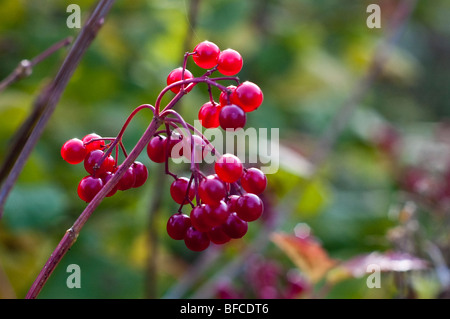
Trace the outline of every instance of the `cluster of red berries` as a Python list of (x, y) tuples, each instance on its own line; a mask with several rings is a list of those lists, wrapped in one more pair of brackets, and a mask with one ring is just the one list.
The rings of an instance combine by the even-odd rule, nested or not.
[[(241, 238), (247, 233), (248, 223), (256, 220), (263, 214), (263, 201), (257, 196), (265, 190), (267, 183), (267, 179), (264, 173), (256, 168), (245, 169), (238, 157), (231, 154), (223, 154), (215, 164), (215, 174), (203, 176), (198, 185), (197, 192), (199, 200), (196, 205), (192, 207), (189, 216), (180, 212), (171, 216), (167, 223), (167, 231), (170, 237), (177, 240), (183, 240), (188, 248), (194, 251), (201, 251), (207, 248), (211, 242), (218, 244), (223, 244), (233, 239)], [(170, 188), (170, 193), (174, 201), (182, 205), (186, 204), (194, 199), (196, 193), (191, 180), (182, 177), (175, 179)], [(239, 183), (243, 190), (239, 195), (230, 193), (232, 187), (239, 187)]]
[[(167, 85), (158, 96), (155, 107), (145, 104), (135, 109), (116, 138), (103, 138), (95, 134), (90, 134), (81, 139), (71, 139), (64, 144), (61, 150), (62, 157), (71, 164), (83, 163), (89, 175), (82, 179), (78, 187), (78, 195), (83, 201), (90, 202), (119, 169), (115, 159), (111, 154), (114, 149), (118, 158), (119, 145), (127, 158), (121, 138), (131, 118), (143, 108), (150, 108), (163, 126), (163, 130), (154, 132), (146, 147), (147, 154), (151, 161), (158, 163), (165, 163), (165, 172), (175, 178), (170, 188), (171, 197), (180, 207), (176, 213), (170, 217), (167, 223), (167, 232), (170, 237), (177, 240), (183, 240), (190, 250), (201, 251), (207, 248), (211, 242), (222, 245), (234, 238), (241, 238), (247, 233), (248, 223), (256, 220), (263, 214), (263, 203), (259, 196), (266, 188), (267, 179), (263, 172), (256, 168), (245, 168), (239, 158), (232, 154), (221, 155), (205, 137), (191, 125), (185, 122), (181, 115), (172, 109), (179, 99), (199, 83), (207, 83), (210, 100), (200, 108), (199, 118), (205, 128), (242, 129), (246, 122), (246, 113), (256, 110), (263, 102), (263, 93), (257, 85), (248, 81), (241, 83), (235, 75), (242, 69), (243, 63), (241, 55), (233, 49), (220, 50), (215, 43), (204, 41), (197, 45), (193, 52), (185, 54), (183, 66), (172, 71), (167, 78)], [(117, 191), (141, 186), (148, 178), (147, 168), (141, 162), (134, 162), (107, 196), (111, 196)], [(191, 161), (191, 178), (179, 177), (169, 171), (169, 158), (179, 158), (183, 156)], [(206, 176), (200, 171), (199, 164), (208, 153), (215, 157), (215, 174)], [(205, 74), (195, 78), (186, 67), (188, 57), (192, 57), (196, 65), (207, 70)], [(170, 91), (177, 94), (160, 113), (160, 105), (163, 95)], [(218, 103), (214, 102), (211, 87), (216, 87), (221, 91)], [(223, 80), (236, 81), (236, 86), (224, 86), (217, 82)], [(183, 214), (182, 208), (190, 204), (191, 210), (189, 215)], [(210, 74), (219, 71), (224, 77), (211, 78)], [(187, 130), (186, 134), (177, 130), (182, 127)], [(105, 141), (111, 141), (107, 146)]]
[[(215, 128), (220, 127), (225, 130), (229, 129), (236, 130), (244, 127), (247, 120), (246, 114), (255, 110), (262, 104), (263, 98), (263, 94), (260, 88), (254, 82), (246, 81), (236, 86), (230, 85), (220, 93), (219, 104), (212, 99), (203, 104), (198, 113), (198, 117), (202, 124), (206, 128)], [(196, 65), (202, 68), (216, 70), (226, 76), (235, 76), (242, 68), (243, 64), (243, 60), (238, 51), (232, 49), (220, 50), (217, 45), (209, 41), (203, 41), (196, 46), (192, 55), (194, 61)], [(192, 73), (185, 68), (180, 67), (170, 72), (167, 78), (167, 84), (170, 85), (184, 78), (185, 80), (194, 78)], [(177, 94), (182, 87), (176, 86), (170, 89)]]
[[(112, 177), (118, 168), (117, 163), (113, 156), (105, 154), (108, 147), (102, 137), (94, 133), (85, 136), (81, 139), (75, 138), (71, 139), (64, 143), (61, 149), (61, 155), (64, 160), (70, 164), (78, 164), (83, 162), (85, 170), (90, 174), (86, 176), (79, 182), (77, 190), (78, 195), (84, 202), (90, 202), (95, 196)], [(107, 195), (107, 197), (113, 196), (118, 190), (124, 191), (133, 188), (141, 187), (146, 181), (148, 177), (148, 171), (145, 165), (140, 162), (135, 161), (128, 169), (113, 189)]]

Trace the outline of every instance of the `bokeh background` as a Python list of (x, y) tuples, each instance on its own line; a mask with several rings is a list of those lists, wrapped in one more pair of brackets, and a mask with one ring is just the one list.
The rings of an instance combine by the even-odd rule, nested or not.
[[(4, 217), (0, 221), (0, 298), (23, 298), (50, 254), (86, 205), (76, 195), (76, 186), (85, 173), (82, 167), (69, 165), (60, 157), (60, 148), (66, 140), (95, 132), (103, 136), (115, 136), (130, 112), (141, 103), (153, 104), (171, 70), (181, 65), (183, 54), (205, 39), (215, 42), (222, 48), (234, 48), (242, 54), (245, 66), (238, 77), (258, 83), (264, 93), (264, 105), (248, 116), (247, 127), (280, 129), (280, 169), (269, 176), (264, 219), (252, 224), (246, 237), (198, 254), (187, 250), (182, 242), (171, 240), (165, 232), (166, 219), (179, 208), (170, 200), (168, 177), (164, 176), (162, 166), (151, 162), (144, 152), (138, 159), (147, 165), (150, 175), (145, 186), (107, 198), (88, 221), (74, 246), (63, 259), (40, 294), (40, 298), (191, 298), (436, 298), (449, 296), (450, 121), (449, 87), (450, 75), (450, 3), (445, 0), (424, 1), (250, 0), (167, 0), (136, 0), (115, 2), (101, 31), (77, 68), (40, 140), (27, 163), (6, 204)], [(66, 28), (68, 1), (0, 0), (0, 79), (5, 78), (23, 58), (32, 58), (66, 36), (76, 37), (80, 30)], [(13, 84), (0, 94), (0, 160), (6, 157), (12, 137), (28, 115), (37, 96), (56, 73), (67, 51), (66, 47), (34, 67), (32, 75)], [(368, 274), (354, 258), (375, 252), (383, 255), (387, 266), (381, 277), (381, 288), (371, 289), (365, 284)], [(191, 123), (208, 97), (206, 89), (196, 88), (176, 108)], [(130, 151), (151, 120), (150, 111), (135, 118), (124, 136), (124, 144)], [(381, 29), (368, 29), (366, 7), (373, 2), (381, 5)], [(81, 267), (81, 289), (66, 288), (67, 266), (74, 263)], [(390, 28), (401, 5), (412, 8), (410, 18)], [(396, 272), (397, 258), (414, 268), (426, 260), (427, 269)], [(83, 24), (97, 1), (79, 0)], [(387, 55), (375, 76), (369, 78), (376, 54), (381, 51)], [(189, 61), (188, 67), (196, 76), (203, 72)], [(354, 262), (338, 268), (329, 265), (350, 260)], [(181, 174), (189, 168), (180, 165), (173, 169)]]

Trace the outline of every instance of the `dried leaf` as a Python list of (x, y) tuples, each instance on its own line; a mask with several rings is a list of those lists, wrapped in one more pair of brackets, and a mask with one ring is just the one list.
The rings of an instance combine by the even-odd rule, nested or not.
[(329, 270), (336, 265), (336, 261), (330, 258), (327, 253), (319, 243), (310, 237), (304, 238), (300, 238), (295, 236), (282, 233), (273, 233), (271, 237), (272, 241), (282, 250), (283, 250), (301, 271), (313, 282), (317, 282), (321, 280)]

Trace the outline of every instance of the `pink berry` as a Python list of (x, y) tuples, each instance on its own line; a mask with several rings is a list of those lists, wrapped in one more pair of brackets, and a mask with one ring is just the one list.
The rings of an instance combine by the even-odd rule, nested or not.
[(246, 112), (251, 112), (255, 110), (262, 104), (263, 100), (263, 94), (261, 90), (257, 85), (252, 82), (246, 81), (238, 86), (235, 91), (236, 97), (238, 101), (238, 105)]
[(241, 71), (243, 64), (243, 60), (241, 55), (236, 51), (232, 49), (228, 49), (221, 51), (218, 60), (218, 71), (226, 76), (231, 76), (235, 75)]
[(86, 202), (90, 202), (97, 194), (102, 188), (103, 186), (103, 182), (101, 178), (97, 178), (90, 175), (85, 177), (80, 181), (80, 182), (77, 189), (78, 196), (84, 201)]
[(248, 193), (241, 196), (238, 200), (236, 206), (236, 212), (239, 217), (243, 220), (249, 222), (253, 221), (257, 219), (262, 215), (263, 211), (263, 204), (261, 199), (255, 194)]
[(241, 179), (241, 185), (246, 192), (251, 193), (258, 195), (262, 193), (265, 189), (267, 185), (267, 179), (264, 173), (260, 170), (256, 168), (251, 168), (244, 171), (244, 172)]
[(198, 192), (199, 196), (203, 203), (207, 204), (211, 204), (213, 205), (218, 203), (223, 200), (226, 194), (226, 187), (223, 181), (219, 179), (216, 175), (209, 175), (199, 183)]
[(174, 239), (177, 240), (181, 240), (185, 238), (186, 232), (189, 227), (191, 227), (191, 222), (189, 216), (188, 216), (184, 214), (173, 214), (169, 219), (167, 223), (166, 229), (169, 236)]
[(196, 64), (201, 68), (208, 69), (212, 68), (217, 65), (218, 58), (220, 53), (219, 47), (215, 44), (209, 41), (203, 41), (197, 45), (194, 49), (193, 59)]
[[(180, 67), (171, 71), (168, 76), (166, 82), (168, 86), (174, 83), (182, 80), (182, 73), (183, 69)], [(189, 70), (185, 69), (184, 74), (184, 80), (190, 79), (194, 78), (192, 74)], [(176, 85), (170, 89), (172, 92), (177, 93), (181, 90), (181, 85)]]
[(192, 227), (190, 227), (187, 231), (184, 240), (187, 248), (193, 251), (199, 252), (205, 250), (210, 244), (210, 240), (208, 236), (205, 232), (202, 232)]
[(82, 140), (76, 138), (72, 139), (71, 139), (64, 143), (61, 149), (61, 155), (64, 160), (70, 164), (77, 164), (82, 162), (85, 158), (88, 153), (86, 149)]
[(226, 154), (223, 155), (216, 161), (215, 166), (215, 171), (218, 177), (223, 181), (229, 183), (233, 183), (237, 181), (241, 177), (243, 170), (243, 166), (239, 158), (232, 154)]
[(234, 104), (230, 104), (232, 105), (227, 105), (223, 107), (220, 111), (219, 117), (219, 121), (220, 127), (224, 130), (236, 130), (240, 129), (244, 127), (246, 123), (246, 115), (244, 110), (240, 107)]

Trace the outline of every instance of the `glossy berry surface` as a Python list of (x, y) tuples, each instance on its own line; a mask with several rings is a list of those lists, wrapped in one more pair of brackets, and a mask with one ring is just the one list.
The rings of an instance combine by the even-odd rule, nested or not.
[(132, 166), (128, 168), (122, 176), (117, 185), (118, 189), (124, 191), (129, 189), (133, 187), (135, 183), (136, 178), (135, 177), (134, 171)]
[(89, 203), (102, 188), (103, 186), (103, 182), (101, 178), (97, 178), (89, 175), (89, 176), (84, 177), (80, 182), (77, 189), (78, 196), (84, 201)]
[[(168, 86), (174, 83), (182, 80), (182, 77), (183, 69), (180, 67), (171, 71), (168, 76), (166, 82)], [(185, 69), (184, 74), (184, 80), (190, 79), (194, 78), (192, 74), (189, 70)], [(178, 94), (181, 89), (181, 85), (176, 85), (170, 89), (173, 92)]]
[(227, 105), (222, 108), (219, 115), (219, 121), (220, 127), (224, 130), (237, 130), (242, 128), (245, 126), (247, 118), (244, 110), (240, 107), (234, 104), (230, 104), (232, 105)]
[(231, 49), (227, 49), (220, 52), (217, 63), (218, 63), (218, 71), (226, 76), (231, 76), (235, 75), (241, 71), (243, 64), (243, 60), (241, 55), (235, 50)]
[(176, 240), (181, 240), (185, 238), (186, 232), (189, 227), (191, 227), (191, 222), (189, 216), (188, 216), (184, 214), (173, 214), (168, 220), (166, 227), (167, 232), (170, 237)]
[(167, 146), (166, 139), (168, 139), (164, 136), (154, 136), (150, 141), (147, 146), (147, 154), (150, 159), (154, 162), (158, 163), (162, 163), (165, 162), (166, 156), (166, 144)]
[(222, 225), (223, 229), (224, 232), (231, 238), (232, 238), (236, 239), (241, 238), (247, 233), (248, 229), (248, 223), (245, 221), (239, 218), (236, 213), (231, 213), (228, 217), (226, 222)]
[(263, 94), (260, 88), (256, 84), (252, 82), (246, 81), (237, 87), (235, 91), (237, 101), (239, 106), (246, 112), (251, 112), (255, 110), (262, 104), (263, 100)]
[(230, 96), (230, 100), (228, 100), (228, 94), (226, 91), (222, 91), (219, 96), (219, 102), (222, 107), (231, 104), (236, 104), (238, 101), (235, 94), (236, 86), (232, 85), (231, 85), (226, 88), (229, 89), (231, 91)]
[(243, 166), (239, 158), (232, 154), (226, 154), (223, 155), (216, 161), (215, 166), (215, 171), (218, 177), (223, 181), (229, 183), (233, 183), (237, 181), (241, 177), (243, 170)]
[(230, 241), (232, 239), (224, 232), (222, 224), (221, 226), (220, 224), (219, 226), (213, 227), (207, 234), (211, 242), (212, 242), (219, 245), (224, 244)]
[(198, 117), (201, 122), (203, 127), (208, 128), (217, 128), (219, 125), (219, 117), (220, 111), (221, 109), (220, 104), (208, 102), (204, 104), (203, 104), (199, 111), (198, 116)]
[(135, 182), (133, 186), (135, 188), (142, 186), (147, 180), (148, 178), (148, 171), (146, 166), (142, 163), (138, 161), (135, 161), (132, 165), (135, 177)]
[(199, 183), (198, 191), (201, 201), (206, 204), (211, 204), (213, 205), (218, 203), (223, 200), (226, 194), (226, 187), (223, 181), (218, 178), (217, 176), (213, 175), (209, 175)]
[(262, 193), (266, 189), (267, 183), (267, 178), (264, 173), (260, 170), (256, 168), (248, 168), (243, 174), (241, 178), (241, 185), (246, 192), (248, 193), (252, 193), (258, 195)]
[(202, 206), (197, 206), (192, 209), (190, 215), (191, 222), (193, 227), (200, 231), (205, 232), (209, 231), (212, 227), (210, 222), (208, 222), (208, 218), (207, 213), (205, 209), (205, 205), (200, 205)]
[(207, 223), (213, 227), (218, 226), (224, 223), (227, 219), (229, 215), (228, 207), (226, 203), (223, 201), (221, 201), (217, 204), (207, 204), (203, 206), (203, 209), (206, 216), (205, 217)]
[(236, 206), (236, 212), (239, 217), (243, 220), (249, 222), (257, 220), (261, 216), (263, 212), (263, 205), (262, 201), (258, 196), (254, 194), (249, 193), (241, 196), (238, 200)]
[[(95, 133), (91, 133), (85, 136), (84, 136), (82, 140), (85, 145), (86, 148), (88, 153), (94, 150), (102, 150), (105, 146), (105, 141), (101, 140), (96, 140), (102, 138), (101, 136)], [(96, 141), (91, 141), (94, 140)]]
[[(187, 204), (189, 200), (186, 200), (186, 195), (190, 201), (194, 198), (195, 194), (194, 184), (189, 185), (189, 179), (185, 177), (181, 177), (173, 181), (170, 187), (170, 193), (172, 198), (176, 203), (181, 204)], [(189, 188), (189, 193), (188, 190), (188, 186)]]
[(193, 251), (199, 252), (204, 250), (209, 247), (210, 243), (210, 240), (207, 234), (204, 232), (199, 231), (192, 227), (190, 227), (187, 231), (184, 240), (187, 248)]
[[(102, 178), (103, 186), (115, 175), (111, 172), (105, 172), (100, 176), (101, 180)], [(116, 184), (113, 188), (106, 196), (106, 197), (110, 197), (114, 195), (117, 191), (118, 189), (118, 185)]]
[(87, 153), (88, 153), (86, 149), (82, 140), (76, 138), (72, 139), (71, 139), (64, 143), (61, 149), (61, 155), (64, 160), (70, 164), (77, 164), (83, 162)]
[(197, 45), (194, 49), (193, 59), (196, 64), (201, 68), (208, 69), (212, 68), (217, 65), (218, 58), (220, 53), (220, 49), (215, 43), (208, 41), (203, 41)]
[(104, 160), (99, 167), (98, 164), (104, 155), (105, 153), (100, 150), (94, 150), (87, 155), (84, 161), (84, 165), (85, 169), (89, 174), (94, 175), (96, 174), (100, 176), (102, 174), (106, 172), (111, 172), (114, 170), (115, 162), (114, 158), (110, 155), (104, 159)]

